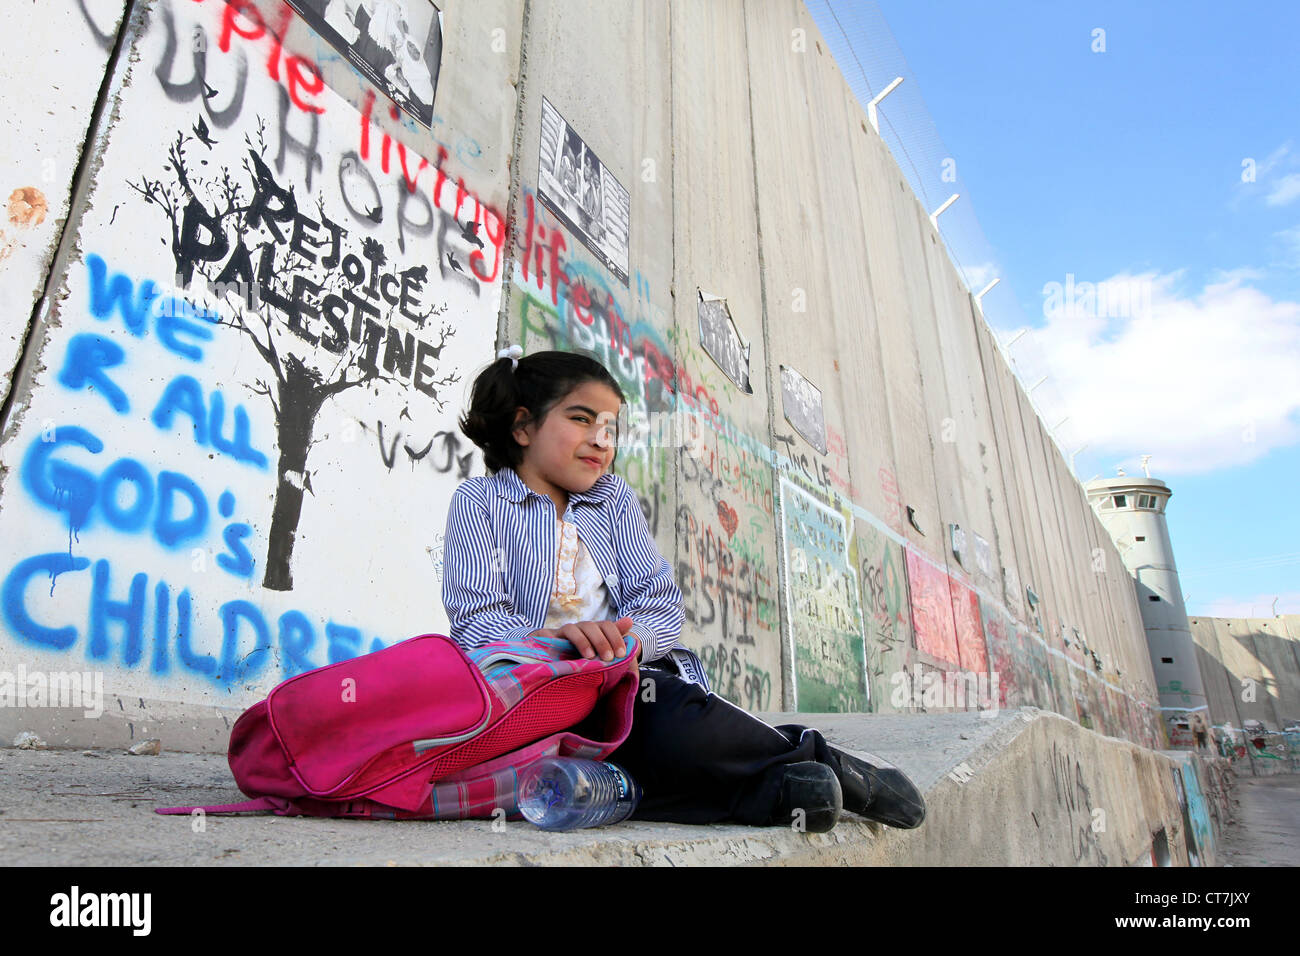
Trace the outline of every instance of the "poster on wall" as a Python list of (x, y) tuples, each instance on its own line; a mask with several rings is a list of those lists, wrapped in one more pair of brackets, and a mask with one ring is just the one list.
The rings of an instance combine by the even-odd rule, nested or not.
[(890, 702), (897, 684), (891, 676), (907, 669), (908, 651), (912, 645), (908, 591), (902, 546), (874, 526), (864, 523), (856, 529), (857, 560), (862, 586), (861, 600), (866, 648), (866, 658), (873, 710), (899, 706)]
[(821, 392), (797, 371), (781, 364), (782, 404), (785, 417), (802, 437), (823, 455), (827, 453), (827, 442)]
[(629, 282), (630, 194), (553, 106), (543, 97), (542, 106), (538, 184), (538, 199), (626, 286)]
[(952, 604), (952, 593), (945, 570), (933, 564), (913, 548), (908, 546), (905, 553), (907, 577), (909, 585), (912, 616), (917, 650), (939, 661), (959, 667), (961, 662)]
[(780, 484), (780, 505), (786, 568), (786, 607), (789, 618), (797, 709), (813, 712), (858, 712), (870, 709), (862, 612), (856, 573), (848, 562), (848, 523), (844, 516), (783, 477)]
[(724, 299), (699, 290), (697, 309), (701, 345), (728, 378), (747, 394), (752, 394), (753, 390), (750, 383), (750, 344), (743, 343)]
[(309, 25), (337, 50), (381, 92), (425, 127), (431, 126), (442, 47), (442, 12), (429, 0), (286, 0)]

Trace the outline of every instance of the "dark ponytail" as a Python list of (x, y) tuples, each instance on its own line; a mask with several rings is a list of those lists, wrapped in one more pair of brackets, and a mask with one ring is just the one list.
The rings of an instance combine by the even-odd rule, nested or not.
[(482, 450), (487, 470), (494, 473), (505, 467), (516, 468), (522, 460), (523, 449), (514, 438), (516, 410), (521, 407), (527, 410), (526, 424), (532, 423), (540, 425), (553, 406), (569, 392), (587, 382), (595, 381), (608, 386), (623, 403), (626, 399), (616, 380), (599, 361), (582, 352), (545, 351), (528, 355), (518, 359), (516, 368), (511, 358), (499, 358), (481, 372), (473, 383), (469, 408), (459, 423), (463, 433)]

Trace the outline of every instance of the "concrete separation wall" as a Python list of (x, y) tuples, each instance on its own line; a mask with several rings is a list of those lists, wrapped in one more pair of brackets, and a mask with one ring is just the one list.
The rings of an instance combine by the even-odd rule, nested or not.
[(224, 749), (231, 719), (285, 677), (447, 625), (439, 597), (442, 531), (451, 490), (484, 464), (455, 428), (469, 382), (502, 343), (591, 350), (613, 370), (630, 398), (618, 470), (632, 486), (685, 595), (687, 634), (720, 694), (751, 709), (890, 714), (1036, 707), (1148, 748), (1165, 741), (1130, 577), (946, 256), (939, 235), (851, 94), (803, 5), (792, 0), (604, 4), (593, 0), (444, 0), (436, 94), (427, 125), (398, 109), (328, 40), (279, 0), (131, 0), (119, 25), (69, 6), (57, 37), (39, 32), (32, 41), (75, 61), (79, 132), (51, 140), (50, 212), (68, 206), (56, 249), (9, 264), (24, 304), (51, 290), (31, 329), (6, 326), (14, 372), (0, 434), (0, 733), (36, 730), (56, 745), (83, 746), (162, 736), (169, 748)]
[(1208, 747), (1232, 760), (1238, 771), (1262, 775), (1300, 772), (1300, 615), (1282, 615), (1275, 618), (1253, 619), (1193, 618), (1189, 620), (1212, 722)]

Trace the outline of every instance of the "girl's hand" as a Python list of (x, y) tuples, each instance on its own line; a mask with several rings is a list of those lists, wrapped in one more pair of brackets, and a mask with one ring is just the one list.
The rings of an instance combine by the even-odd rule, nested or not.
[(598, 656), (606, 662), (625, 655), (627, 647), (624, 636), (632, 627), (632, 618), (624, 617), (616, 621), (588, 621), (566, 624), (556, 629), (539, 629), (533, 633), (543, 636), (561, 638), (569, 641), (583, 658), (592, 659)]

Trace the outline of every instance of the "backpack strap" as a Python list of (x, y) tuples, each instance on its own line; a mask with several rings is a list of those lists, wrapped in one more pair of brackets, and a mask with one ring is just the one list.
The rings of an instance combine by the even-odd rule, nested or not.
[(238, 813), (272, 811), (283, 814), (290, 807), (290, 801), (268, 797), (263, 797), (243, 802), (219, 805), (199, 806), (189, 806), (165, 808), (156, 808), (155, 813), (167, 815), (191, 814), (195, 810), (201, 810), (206, 814), (233, 814)]

